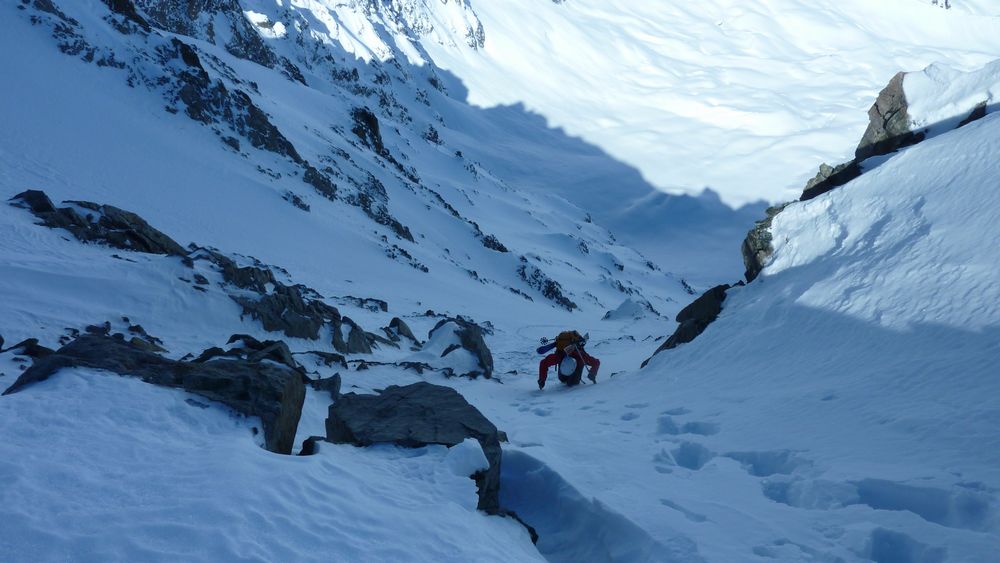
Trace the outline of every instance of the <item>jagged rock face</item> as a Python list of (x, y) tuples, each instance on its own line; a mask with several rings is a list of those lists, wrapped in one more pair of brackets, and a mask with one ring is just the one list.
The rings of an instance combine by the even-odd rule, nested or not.
[(65, 229), (74, 235), (80, 241), (102, 243), (117, 248), (155, 254), (166, 254), (180, 256), (186, 255), (186, 251), (177, 243), (163, 233), (152, 227), (138, 215), (109, 205), (100, 205), (83, 201), (66, 202), (81, 208), (79, 212), (71, 207), (56, 208), (43, 191), (29, 190), (17, 195), (10, 200), (11, 205), (28, 209), (48, 227)]
[[(228, 38), (223, 46), (233, 55), (272, 68), (278, 63), (278, 58), (253, 28), (252, 24), (243, 16), (243, 12), (237, 0), (135, 0), (138, 6), (155, 26), (179, 34), (194, 37), (216, 43), (217, 39)], [(217, 29), (220, 24), (224, 25), (225, 29)]]
[(452, 388), (420, 382), (405, 386), (390, 386), (377, 395), (360, 395), (349, 393), (341, 396), (330, 408), (326, 422), (327, 440), (336, 443), (348, 443), (363, 447), (383, 442), (413, 448), (436, 444), (452, 447), (469, 438), (478, 440), (489, 462), (489, 470), (474, 475), (479, 491), (479, 509), (491, 513), (499, 513), (500, 466), (502, 453), (497, 427)]
[(317, 298), (308, 295), (316, 296), (316, 292), (302, 285), (287, 285), (277, 280), (270, 269), (257, 266), (238, 266), (234, 260), (210, 249), (201, 248), (192, 253), (195, 259), (207, 259), (218, 267), (225, 281), (237, 287), (259, 294), (258, 299), (244, 294), (234, 294), (230, 297), (242, 307), (243, 313), (260, 322), (266, 330), (286, 333), (289, 337), (316, 340), (320, 338), (320, 329), (327, 323), (338, 324), (342, 318), (338, 310)]
[(748, 283), (754, 280), (766, 265), (773, 252), (770, 229), (773, 219), (787, 204), (767, 208), (766, 218), (755, 223), (754, 227), (750, 230), (742, 245), (741, 249), (744, 262), (746, 268), (745, 277)]
[(278, 453), (287, 454), (291, 453), (305, 395), (304, 385), (298, 372), (268, 364), (234, 360), (194, 363), (171, 360), (136, 347), (120, 339), (96, 335), (84, 335), (55, 352), (39, 360), (19, 377), (4, 395), (17, 392), (29, 385), (47, 379), (61, 369), (68, 367), (82, 367), (104, 370), (127, 376), (137, 376), (148, 383), (185, 390), (224, 404), (245, 415), (260, 417), (263, 423), (266, 449)]
[(377, 153), (381, 154), (385, 153), (384, 143), (381, 135), (379, 121), (373, 112), (367, 108), (357, 108), (352, 111), (352, 115), (355, 125), (351, 130), (360, 140)]
[(860, 162), (872, 156), (887, 154), (905, 146), (917, 143), (923, 139), (923, 135), (910, 131), (910, 121), (907, 111), (908, 106), (903, 86), (905, 73), (900, 72), (895, 75), (880, 93), (875, 103), (869, 110), (870, 123), (855, 152), (855, 160)]

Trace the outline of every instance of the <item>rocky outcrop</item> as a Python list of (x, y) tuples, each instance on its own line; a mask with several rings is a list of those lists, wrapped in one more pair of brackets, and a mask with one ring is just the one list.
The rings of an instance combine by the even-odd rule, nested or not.
[(284, 454), (291, 453), (305, 395), (303, 382), (298, 372), (268, 363), (255, 363), (241, 360), (209, 361), (202, 363), (175, 361), (138, 348), (120, 339), (106, 336), (83, 335), (57, 351), (37, 361), (17, 379), (4, 395), (17, 392), (29, 385), (47, 379), (61, 369), (69, 367), (81, 367), (104, 370), (127, 376), (136, 376), (149, 383), (184, 390), (224, 404), (245, 415), (260, 418), (263, 424), (265, 447), (271, 451)]
[(14, 351), (16, 355), (29, 357), (36, 360), (51, 355), (54, 351), (47, 347), (40, 345), (38, 338), (29, 338), (15, 344), (5, 350), (1, 348), (4, 340), (0, 337), (0, 352), (5, 352)]
[(183, 256), (187, 253), (180, 245), (164, 234), (151, 226), (136, 214), (108, 205), (101, 205), (84, 201), (69, 201), (70, 207), (57, 208), (43, 191), (29, 190), (12, 197), (10, 205), (30, 210), (47, 227), (65, 229), (82, 242), (99, 243), (121, 249), (147, 253)]
[[(288, 285), (279, 280), (272, 269), (254, 260), (251, 265), (241, 266), (232, 258), (216, 250), (192, 245), (189, 252), (134, 213), (111, 206), (82, 201), (68, 201), (69, 207), (56, 208), (45, 192), (29, 189), (11, 199), (9, 204), (28, 210), (41, 220), (43, 226), (65, 229), (80, 241), (96, 243), (138, 252), (179, 256), (192, 269), (197, 261), (208, 261), (220, 272), (231, 298), (241, 306), (242, 314), (260, 322), (265, 330), (283, 333), (290, 337), (317, 340), (323, 327), (329, 325), (334, 331), (334, 342), (340, 353), (371, 353), (371, 340), (378, 339), (347, 319), (352, 336), (346, 340), (338, 339), (339, 329), (344, 321), (336, 308), (324, 302), (316, 291), (303, 285)], [(194, 274), (199, 285), (207, 285), (207, 279), (201, 274)], [(380, 306), (385, 303), (377, 300), (365, 300)]]
[(924, 137), (923, 133), (911, 132), (911, 124), (908, 112), (908, 105), (903, 85), (905, 73), (901, 72), (895, 75), (880, 93), (868, 113), (870, 122), (855, 152), (855, 161), (860, 162), (873, 156), (887, 154), (906, 146), (920, 142)]
[[(818, 174), (806, 184), (799, 201), (807, 201), (844, 185), (863, 174), (861, 163), (869, 158), (889, 154), (907, 146), (921, 142), (926, 136), (925, 131), (912, 129), (904, 87), (906, 73), (897, 73), (880, 93), (869, 111), (869, 124), (855, 152), (855, 158), (848, 162), (833, 166), (826, 164), (821, 165)], [(766, 218), (756, 223), (743, 242), (742, 250), (746, 271), (746, 282), (753, 281), (766, 264), (772, 253), (770, 227), (774, 216), (781, 212), (788, 204), (768, 208)], [(975, 119), (985, 116), (987, 112), (985, 103), (974, 108), (966, 118), (953, 126), (960, 127)]]
[(343, 319), (333, 324), (333, 344), (335, 349), (342, 354), (372, 354), (372, 349), (368, 335), (361, 327), (348, 317), (343, 317)]
[(767, 263), (773, 252), (770, 229), (773, 218), (789, 204), (783, 204), (778, 206), (769, 207), (766, 212), (766, 218), (755, 223), (754, 227), (749, 231), (742, 244), (741, 249), (745, 267), (745, 278), (747, 282), (753, 281), (759, 274)]
[(403, 320), (398, 317), (394, 317), (387, 327), (383, 327), (382, 330), (387, 336), (391, 340), (395, 342), (399, 342), (404, 338), (408, 339), (414, 347), (419, 347), (420, 343), (408, 325)]
[(340, 396), (340, 392), (342, 385), (342, 377), (339, 373), (335, 373), (333, 376), (321, 379), (313, 380), (309, 383), (312, 388), (318, 391), (327, 392), (333, 400), (337, 400)]
[(389, 443), (404, 447), (415, 448), (436, 444), (453, 447), (472, 437), (479, 442), (489, 463), (489, 469), (471, 476), (476, 480), (479, 494), (478, 509), (493, 514), (499, 513), (500, 468), (502, 452), (497, 427), (452, 388), (421, 382), (405, 386), (390, 386), (377, 395), (361, 395), (350, 393), (341, 396), (330, 408), (326, 423), (327, 441), (366, 446), (381, 443)]
[(542, 295), (559, 306), (569, 311), (572, 311), (578, 308), (577, 304), (570, 299), (564, 294), (563, 289), (559, 283), (551, 279), (541, 270), (535, 266), (529, 263), (526, 257), (522, 256), (520, 260), (522, 263), (518, 268), (517, 272), (520, 278), (530, 286), (542, 293)]
[(354, 108), (351, 114), (354, 124), (352, 131), (363, 143), (377, 153), (381, 155), (385, 153), (384, 143), (381, 135), (379, 122), (375, 114), (369, 108)]
[(212, 249), (198, 248), (189, 255), (192, 260), (208, 260), (219, 269), (225, 282), (243, 290), (248, 290), (258, 296), (250, 296), (244, 292), (231, 294), (231, 298), (241, 306), (244, 314), (260, 322), (266, 330), (280, 332), (294, 338), (319, 339), (321, 328), (328, 323), (339, 325), (341, 316), (338, 310), (322, 301), (314, 290), (302, 285), (286, 285), (277, 279), (271, 269), (260, 265), (239, 266), (234, 260)]
[(216, 358), (236, 358), (252, 363), (259, 363), (263, 361), (268, 361), (282, 365), (299, 373), (303, 380), (309, 379), (305, 376), (305, 370), (294, 358), (292, 353), (285, 342), (272, 340), (260, 341), (253, 337), (242, 334), (237, 334), (230, 337), (227, 344), (235, 345), (227, 350), (217, 347), (207, 349), (192, 362), (197, 363), (203, 363)]
[[(180, 35), (185, 35), (218, 44), (234, 56), (271, 68), (279, 69), (287, 78), (306, 84), (301, 72), (290, 60), (275, 54), (245, 16), (238, 0), (136, 0), (139, 6), (155, 26)], [(106, 0), (106, 2), (121, 3), (129, 0)]]
[[(654, 352), (653, 356), (665, 350), (676, 348), (680, 344), (691, 342), (705, 330), (709, 324), (715, 321), (722, 310), (722, 304), (726, 297), (726, 292), (732, 286), (725, 284), (714, 287), (703, 294), (677, 314), (676, 320), (679, 324), (674, 333)], [(643, 362), (642, 367), (646, 366), (651, 358)]]
[(428, 334), (428, 341), (434, 341), (438, 332), (445, 333), (451, 331), (458, 341), (449, 345), (442, 351), (441, 356), (446, 356), (461, 348), (471, 354), (478, 364), (478, 371), (469, 372), (461, 375), (475, 378), (480, 375), (486, 378), (492, 378), (494, 366), (492, 354), (485, 341), (483, 328), (475, 323), (460, 317), (441, 319)]

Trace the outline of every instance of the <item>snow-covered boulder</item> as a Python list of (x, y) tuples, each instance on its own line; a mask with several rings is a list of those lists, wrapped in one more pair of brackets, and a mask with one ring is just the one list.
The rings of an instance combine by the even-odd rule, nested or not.
[(605, 320), (630, 320), (643, 318), (650, 314), (658, 315), (647, 300), (636, 300), (631, 298), (627, 298), (615, 309), (607, 312), (602, 319)]
[(83, 335), (57, 351), (39, 360), (19, 377), (3, 394), (7, 395), (18, 392), (30, 385), (47, 379), (66, 367), (82, 367), (104, 370), (127, 376), (136, 376), (149, 383), (167, 387), (180, 388), (224, 404), (245, 415), (260, 417), (263, 424), (265, 447), (272, 452), (287, 454), (291, 453), (305, 395), (304, 385), (298, 372), (270, 363), (254, 363), (240, 360), (210, 361), (202, 363), (175, 361), (141, 349), (122, 340), (107, 336)]
[(491, 378), (494, 366), (492, 354), (485, 341), (482, 327), (461, 317), (441, 319), (428, 334), (428, 339), (417, 359), (426, 361), (431, 364), (442, 364), (456, 374), (474, 378), (480, 376)]
[[(500, 462), (502, 453), (497, 427), (470, 404), (453, 388), (419, 382), (405, 386), (390, 386), (377, 395), (344, 394), (329, 409), (329, 415), (326, 421), (327, 441), (367, 446), (379, 443), (390, 443), (413, 448), (434, 444), (463, 448), (451, 459), (452, 467), (463, 467), (474, 472), (470, 476), (476, 478), (479, 494), (478, 509), (491, 513), (499, 513)], [(467, 451), (466, 440), (471, 438), (479, 442), (481, 454)], [(476, 459), (480, 455), (484, 455), (489, 464), (485, 471)]]

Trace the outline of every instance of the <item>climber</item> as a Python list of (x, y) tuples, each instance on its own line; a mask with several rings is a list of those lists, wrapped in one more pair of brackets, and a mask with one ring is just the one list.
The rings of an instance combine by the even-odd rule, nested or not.
[(587, 338), (574, 331), (564, 331), (559, 334), (553, 342), (549, 343), (547, 338), (542, 339), (542, 346), (537, 349), (538, 353), (543, 354), (555, 348), (554, 353), (548, 355), (540, 361), (538, 385), (540, 390), (544, 388), (549, 368), (558, 365), (558, 376), (560, 381), (568, 386), (574, 386), (580, 384), (584, 365), (588, 367), (588, 379), (595, 383), (600, 364), (599, 360), (587, 354), (584, 348)]

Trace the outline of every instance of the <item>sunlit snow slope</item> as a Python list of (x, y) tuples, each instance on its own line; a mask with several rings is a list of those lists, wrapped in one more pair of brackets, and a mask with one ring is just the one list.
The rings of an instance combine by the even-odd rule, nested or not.
[(736, 0), (686, 2), (571, 0), (561, 3), (534, 0), (472, 1), (485, 30), (485, 47), (475, 50), (427, 40), (423, 42), (435, 63), (458, 74), (469, 85), (471, 101), (484, 105), (521, 102), (567, 131), (601, 147), (620, 160), (637, 166), (648, 180), (665, 191), (697, 193), (706, 185), (720, 192), (727, 203), (740, 204), (760, 198), (775, 201), (793, 199), (819, 163), (847, 161), (867, 123), (864, 113), (889, 78), (899, 70), (919, 70), (937, 61), (963, 68), (980, 66), (1000, 53), (1000, 12), (993, 3), (952, 0), (953, 10), (944, 10), (922, 0), (765, 0), (747, 3)]

